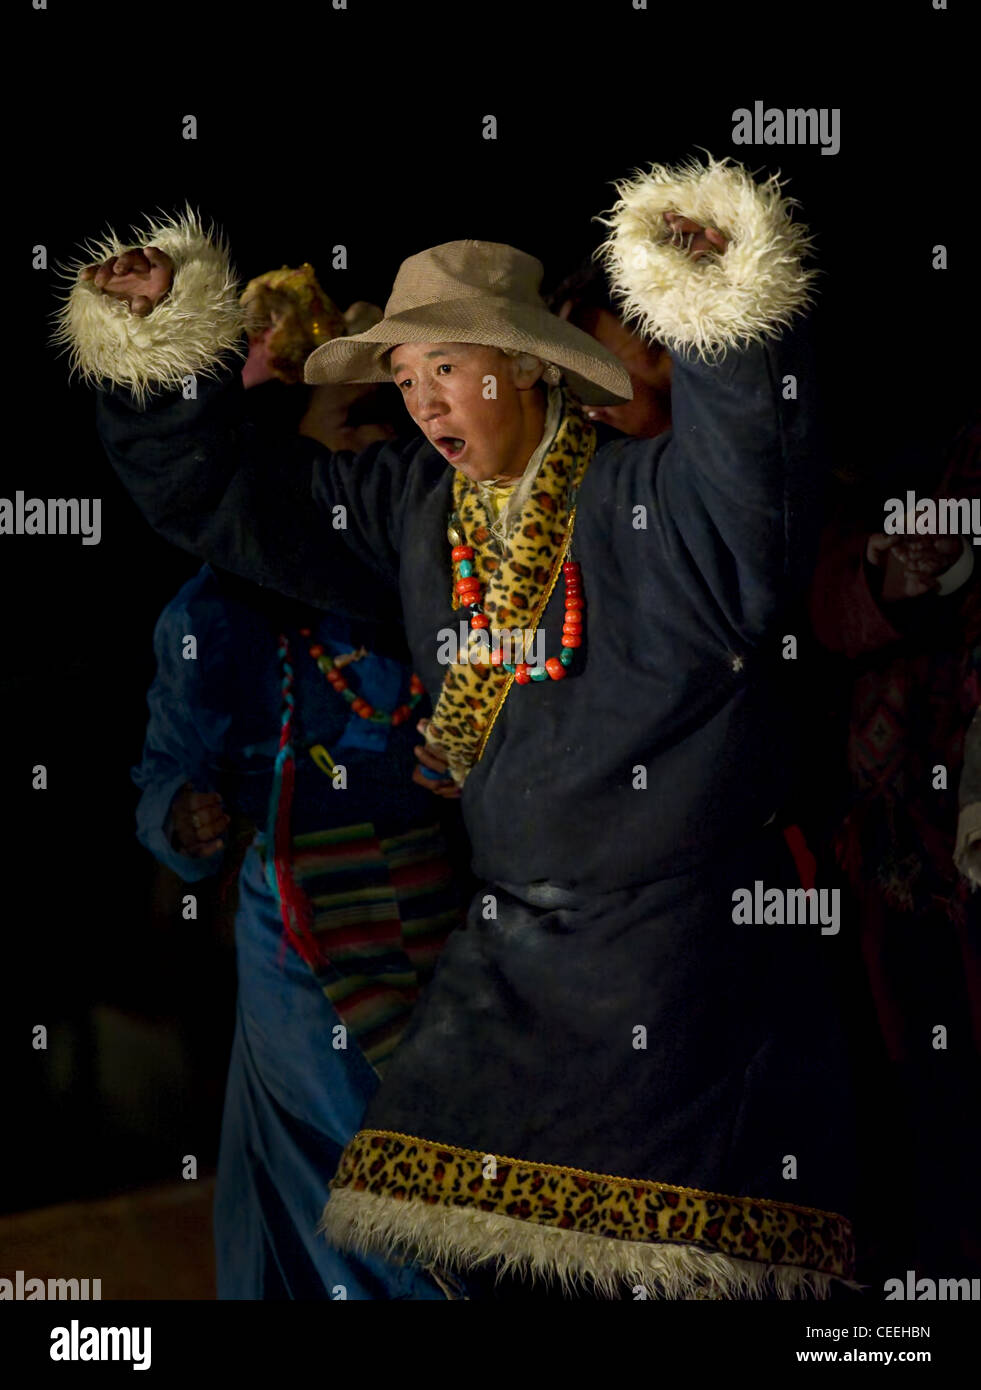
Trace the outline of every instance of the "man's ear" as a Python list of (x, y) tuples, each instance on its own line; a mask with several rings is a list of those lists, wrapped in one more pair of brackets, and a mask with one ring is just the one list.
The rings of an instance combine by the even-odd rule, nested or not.
[(539, 359), (530, 354), (522, 353), (518, 357), (509, 359), (512, 365), (512, 378), (518, 390), (529, 390), (542, 379), (545, 364)]

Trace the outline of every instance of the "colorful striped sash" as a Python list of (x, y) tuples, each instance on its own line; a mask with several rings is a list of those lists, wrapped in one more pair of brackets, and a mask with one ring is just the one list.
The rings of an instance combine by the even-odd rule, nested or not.
[[(319, 949), (319, 959), (306, 961), (340, 1019), (369, 1062), (379, 1074), (398, 1043), (420, 991), (430, 977), (447, 934), (462, 920), (462, 907), (439, 826), (427, 826), (380, 840), (369, 822), (292, 837), (293, 879), (310, 901), (313, 911), (312, 932)], [(265, 864), (266, 844), (259, 843), (259, 852)]]

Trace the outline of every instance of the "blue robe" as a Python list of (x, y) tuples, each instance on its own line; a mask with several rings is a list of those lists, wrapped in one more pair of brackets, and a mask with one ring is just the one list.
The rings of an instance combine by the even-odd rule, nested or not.
[[(378, 1085), (378, 1076), (356, 1044), (336, 1049), (338, 1016), (307, 964), (283, 942), (283, 922), (259, 855), (266, 836), (258, 831), (241, 868), (235, 929), (238, 978), (237, 1018), (225, 1098), (214, 1213), (219, 1298), (443, 1299), (442, 1289), (417, 1267), (343, 1254), (329, 1247), (316, 1230), (338, 1160)], [(264, 828), (280, 725), (281, 695), (275, 624), (236, 595), (205, 565), (176, 595), (156, 624), (154, 640), (158, 670), (148, 696), (150, 715), (141, 764), (132, 773), (142, 793), (138, 808), (138, 839), (165, 865), (191, 884), (222, 871), (225, 852), (197, 859), (174, 850), (165, 829), (173, 795), (189, 780), (199, 790), (221, 790), (227, 810), (238, 810)], [(348, 787), (340, 792), (298, 747), (292, 826), (295, 833), (371, 821), (382, 836), (434, 822), (434, 797), (411, 782), (416, 714), (400, 728), (369, 723), (352, 713), (327, 683), (293, 630), (297, 717), (306, 742), (319, 740), (348, 771)], [(363, 696), (378, 708), (390, 710), (406, 699), (409, 671), (396, 660), (371, 654), (350, 666)], [(334, 656), (359, 644), (349, 623), (338, 616), (317, 614), (314, 636)], [(197, 640), (196, 659), (185, 658), (189, 634)]]

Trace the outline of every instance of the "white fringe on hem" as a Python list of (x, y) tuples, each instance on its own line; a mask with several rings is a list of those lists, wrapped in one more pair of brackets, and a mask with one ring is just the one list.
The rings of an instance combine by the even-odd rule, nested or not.
[(625, 1241), (521, 1221), (495, 1213), (402, 1201), (348, 1189), (337, 1189), (327, 1203), (319, 1229), (333, 1246), (400, 1260), (417, 1260), (462, 1271), (495, 1261), (500, 1275), (511, 1274), (566, 1291), (582, 1288), (607, 1298), (623, 1294), (626, 1287), (638, 1297), (679, 1300), (709, 1298), (748, 1300), (775, 1294), (779, 1299), (828, 1298), (833, 1282), (858, 1290), (861, 1285), (810, 1269), (748, 1261), (678, 1244)]

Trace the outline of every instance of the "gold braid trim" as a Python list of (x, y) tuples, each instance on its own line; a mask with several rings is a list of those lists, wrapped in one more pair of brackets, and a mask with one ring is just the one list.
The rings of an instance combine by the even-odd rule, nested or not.
[[(603, 1279), (614, 1268), (618, 1278), (631, 1278), (645, 1270), (657, 1280), (682, 1257), (664, 1254), (662, 1246), (682, 1247), (692, 1258), (678, 1267), (686, 1279), (706, 1267), (706, 1256), (720, 1256), (740, 1267), (745, 1261), (749, 1273), (729, 1270), (721, 1285), (764, 1292), (782, 1287), (813, 1294), (834, 1277), (851, 1283), (855, 1266), (851, 1222), (837, 1213), (766, 1199), (725, 1195), (648, 1180), (625, 1178), (479, 1152), (389, 1131), (363, 1130), (354, 1137), (342, 1155), (321, 1226), (334, 1243), (430, 1256), (438, 1246), (440, 1260), (469, 1265), (498, 1256), (531, 1272)], [(588, 1238), (570, 1242), (561, 1236)]]
[[(541, 620), (561, 572), (561, 565), (570, 551), (576, 512), (574, 506), (570, 516), (566, 546), (558, 552), (549, 581), (533, 621), (536, 628)], [(514, 674), (508, 673), (506, 682), (498, 700), (492, 711), (477, 750), (475, 762), (482, 757), (494, 726), (514, 683)]]

